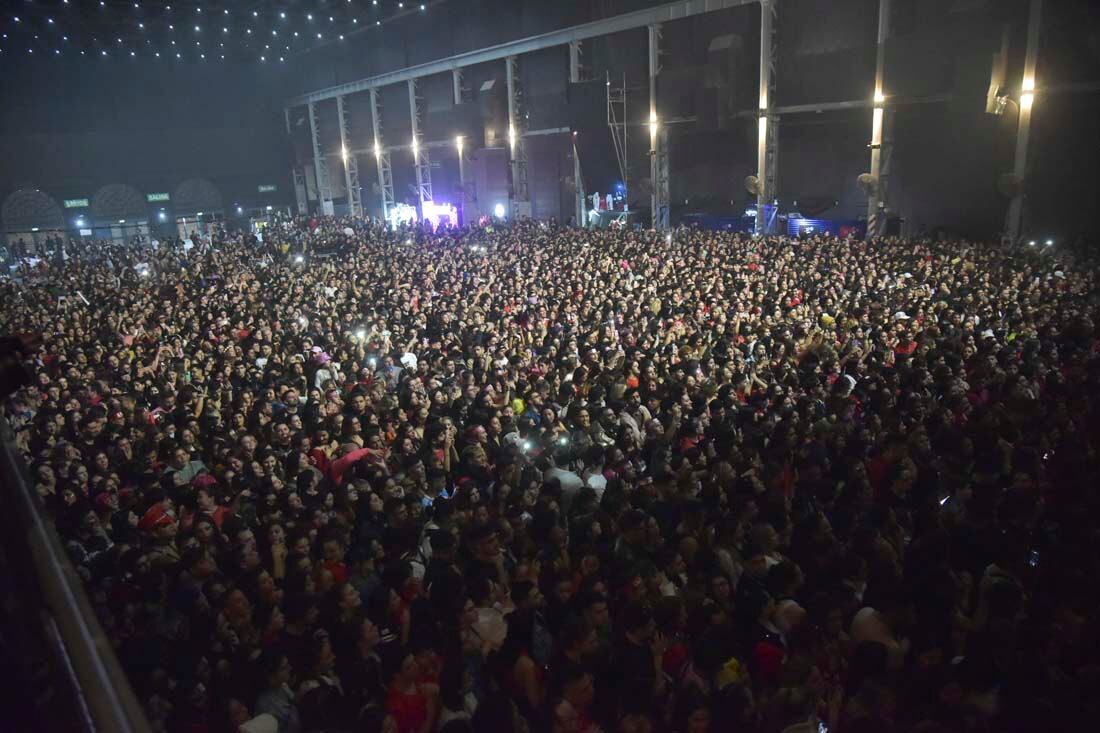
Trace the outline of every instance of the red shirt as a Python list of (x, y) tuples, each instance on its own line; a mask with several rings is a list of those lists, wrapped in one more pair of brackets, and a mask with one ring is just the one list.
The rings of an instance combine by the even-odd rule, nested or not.
[(347, 565), (343, 562), (335, 562), (325, 561), (323, 564), (324, 568), (332, 574), (334, 583), (339, 584), (347, 582), (349, 574)]
[(418, 733), (428, 718), (428, 705), (427, 698), (418, 685), (413, 693), (406, 693), (394, 687), (390, 687), (387, 693), (385, 703), (385, 710), (394, 720), (400, 733)]

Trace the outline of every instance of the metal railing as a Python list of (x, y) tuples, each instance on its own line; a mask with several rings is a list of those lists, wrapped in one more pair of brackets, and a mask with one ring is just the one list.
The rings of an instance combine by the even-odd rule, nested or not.
[(118, 733), (146, 733), (151, 729), (142, 709), (87, 598), (81, 582), (67, 556), (54, 527), (44, 513), (42, 505), (27, 477), (26, 466), (17, 448), (8, 422), (0, 417), (0, 489), (5, 510), (0, 513), (0, 545), (7, 571), (13, 575), (8, 606), (20, 609), (6, 620), (19, 624), (19, 634), (10, 646), (33, 649), (48, 667), (47, 702), (40, 704), (43, 721), (54, 720), (42, 729), (55, 729), (57, 718), (65, 721), (64, 729)]

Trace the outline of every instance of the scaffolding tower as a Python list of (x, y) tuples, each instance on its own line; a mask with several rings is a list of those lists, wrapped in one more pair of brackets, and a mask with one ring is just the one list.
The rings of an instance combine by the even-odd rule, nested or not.
[(347, 202), (350, 214), (354, 216), (362, 216), (363, 212), (358, 167), (358, 161), (356, 152), (349, 143), (350, 137), (350, 125), (345, 103), (345, 97), (342, 95), (337, 97), (337, 107), (341, 144), (341, 153), (344, 169)]
[(381, 110), (377, 87), (369, 90), (370, 97), (374, 143), (374, 153), (377, 167), (378, 183), (382, 206), (382, 216), (384, 220), (388, 220), (389, 214), (395, 207), (395, 200), (390, 153), (385, 147), (381, 132)]

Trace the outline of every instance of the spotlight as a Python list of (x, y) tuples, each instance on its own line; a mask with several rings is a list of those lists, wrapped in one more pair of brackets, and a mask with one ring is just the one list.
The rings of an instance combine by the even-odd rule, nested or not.
[(1049, 246), (1053, 245), (1054, 241), (1053, 239), (1047, 239), (1045, 243), (1048, 247)]
[(162, 222), (166, 220), (166, 213), (162, 211), (158, 213), (158, 219)]
[(670, 244), (672, 240), (672, 236), (671, 234), (667, 234), (666, 237), (666, 243), (668, 243)]
[(265, 207), (267, 211), (270, 211), (274, 208), (270, 205), (269, 205)]
[(530, 440), (525, 440), (522, 447), (525, 452), (529, 452), (532, 448), (532, 444)]
[(242, 214), (243, 212), (243, 208), (240, 206), (237, 207), (237, 212), (238, 214)]
[(376, 367), (377, 363), (377, 362), (376, 358), (372, 357), (368, 360), (371, 367)]
[(494, 215), (498, 218), (503, 218), (505, 215), (505, 208), (503, 204), (497, 203), (494, 207)]
[(305, 258), (301, 255), (297, 255), (296, 257), (295, 255), (295, 262), (299, 264), (303, 263)]
[(356, 338), (361, 341), (365, 340), (366, 336), (366, 332), (365, 329), (358, 329), (355, 334)]
[(564, 446), (568, 444), (568, 438), (564, 437), (560, 437), (558, 441), (559, 445), (560, 445)]
[(1029, 243), (1030, 246), (1034, 246), (1038, 243), (1034, 240), (1030, 240)]

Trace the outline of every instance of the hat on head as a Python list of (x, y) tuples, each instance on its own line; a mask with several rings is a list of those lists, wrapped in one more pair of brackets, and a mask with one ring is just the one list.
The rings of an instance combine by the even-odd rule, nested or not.
[(191, 482), (192, 487), (197, 490), (217, 485), (217, 480), (211, 475), (207, 473), (203, 473), (194, 477)]
[(911, 317), (903, 311), (899, 311), (894, 314), (895, 320), (910, 320)]
[(167, 510), (162, 502), (157, 502), (144, 513), (139, 523), (139, 528), (145, 531), (150, 531), (170, 525), (174, 520), (173, 514)]

